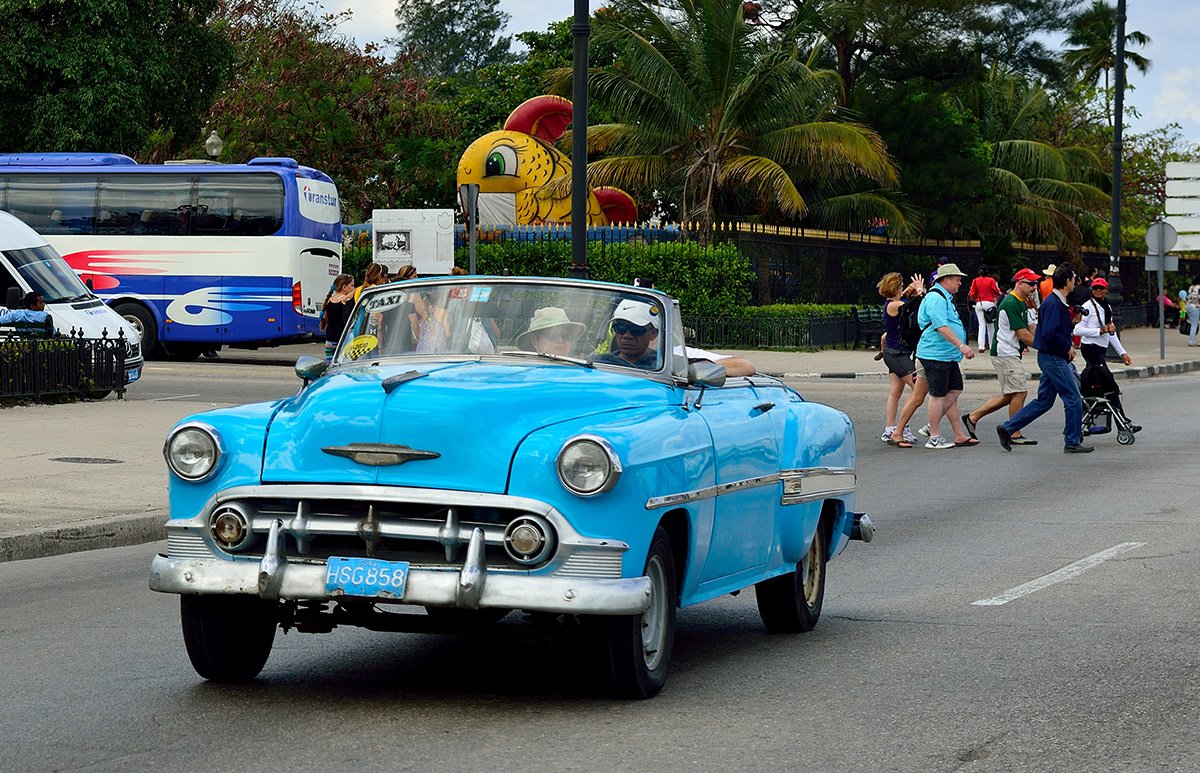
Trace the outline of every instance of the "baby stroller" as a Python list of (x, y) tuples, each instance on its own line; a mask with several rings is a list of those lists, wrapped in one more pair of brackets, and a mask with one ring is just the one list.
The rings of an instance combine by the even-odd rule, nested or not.
[(1087, 365), (1080, 376), (1082, 401), (1083, 405), (1082, 432), (1084, 436), (1110, 433), (1116, 428), (1118, 444), (1129, 445), (1135, 442), (1135, 434), (1142, 428), (1135, 424), (1125, 415), (1120, 399), (1120, 391), (1111, 373), (1106, 367), (1097, 365)]

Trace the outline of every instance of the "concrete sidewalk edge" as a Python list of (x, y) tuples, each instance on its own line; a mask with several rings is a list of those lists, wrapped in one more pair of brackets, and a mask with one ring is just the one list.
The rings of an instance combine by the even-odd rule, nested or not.
[(37, 530), (22, 534), (0, 535), (0, 562), (23, 560), (46, 557), (91, 550), (135, 545), (158, 541), (165, 538), (166, 514), (160, 511), (146, 514), (113, 517), (87, 522)]

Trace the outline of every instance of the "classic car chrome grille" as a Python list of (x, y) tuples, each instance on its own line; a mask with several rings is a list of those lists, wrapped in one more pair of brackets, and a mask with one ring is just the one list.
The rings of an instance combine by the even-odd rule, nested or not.
[(610, 578), (620, 578), (622, 574), (622, 551), (611, 551), (586, 554), (574, 554), (567, 559), (557, 573), (564, 576)]
[(211, 558), (213, 554), (202, 536), (192, 533), (183, 532), (168, 528), (167, 533), (168, 555), (172, 558)]
[(479, 527), (484, 533), (486, 565), (496, 568), (529, 569), (513, 560), (504, 549), (505, 528), (511, 520), (530, 513), (521, 509), (471, 505), (448, 505), (417, 502), (373, 500), (250, 497), (224, 501), (216, 508), (236, 508), (247, 515), (254, 536), (232, 554), (261, 555), (266, 547), (266, 536), (272, 521), (282, 520), (286, 555), (291, 558), (325, 559), (330, 556), (369, 557), (436, 566), (459, 566), (473, 530)]

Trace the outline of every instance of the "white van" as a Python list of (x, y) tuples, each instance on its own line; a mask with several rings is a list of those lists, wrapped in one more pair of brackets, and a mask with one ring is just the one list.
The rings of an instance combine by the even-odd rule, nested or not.
[(51, 315), (55, 330), (65, 336), (72, 331), (82, 331), (85, 338), (101, 338), (104, 330), (111, 339), (123, 331), (126, 342), (126, 385), (140, 378), (144, 362), (139, 334), (126, 320), (93, 294), (64, 260), (39, 234), (10, 214), (0, 211), (0, 305), (11, 309), (20, 307), (25, 293), (36, 292), (44, 298), (46, 311)]

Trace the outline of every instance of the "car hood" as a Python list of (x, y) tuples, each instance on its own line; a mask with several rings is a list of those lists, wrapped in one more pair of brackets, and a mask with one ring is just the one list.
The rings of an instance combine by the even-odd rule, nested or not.
[[(580, 417), (622, 411), (654, 404), (666, 405), (673, 389), (661, 383), (617, 372), (558, 364), (502, 364), (472, 361), (459, 363), (384, 365), (334, 371), (283, 403), (270, 422), (264, 449), (262, 476), (263, 483), (298, 482), (403, 485), (495, 493), (505, 493), (513, 453), (524, 437), (539, 428)], [(390, 444), (438, 455), (385, 466), (374, 466), (323, 450), (345, 448), (354, 444)], [(389, 378), (401, 382), (389, 391), (384, 387)]]

